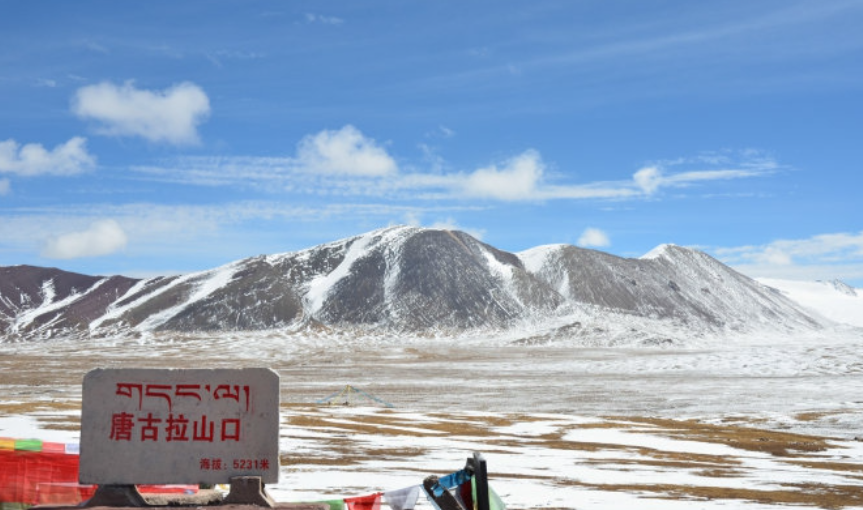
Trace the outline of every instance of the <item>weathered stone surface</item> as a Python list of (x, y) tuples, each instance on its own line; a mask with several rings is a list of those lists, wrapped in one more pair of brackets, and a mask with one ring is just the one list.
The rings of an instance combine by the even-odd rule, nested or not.
[(95, 494), (86, 502), (86, 506), (147, 506), (147, 502), (134, 485), (100, 485), (97, 489)]
[(79, 481), (89, 484), (141, 484), (228, 483), (233, 476), (260, 476), (265, 484), (278, 482), (279, 380), (275, 371), (261, 368), (243, 369), (197, 369), (169, 370), (147, 369), (95, 369), (84, 378)]
[(229, 494), (225, 497), (224, 502), (231, 504), (249, 504), (271, 508), (275, 508), (275, 501), (267, 494), (260, 477), (243, 476), (231, 478), (230, 490)]

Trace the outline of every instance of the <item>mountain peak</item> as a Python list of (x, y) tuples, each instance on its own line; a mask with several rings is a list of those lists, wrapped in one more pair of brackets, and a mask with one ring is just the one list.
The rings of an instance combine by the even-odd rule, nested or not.
[(834, 279), (823, 283), (829, 286), (841, 293), (850, 296), (858, 296), (855, 288), (842, 281), (838, 279)]
[[(295, 252), (248, 258), (217, 268), (188, 275), (135, 280), (120, 277), (102, 278), (26, 266), (0, 268), (0, 339), (26, 340), (63, 336), (140, 334), (148, 331), (195, 332), (291, 329), (312, 324), (336, 329), (421, 332), (435, 334), (457, 333), (479, 328), (532, 330), (552, 321), (577, 324), (587, 319), (619, 329), (622, 316), (634, 324), (676, 324), (694, 331), (746, 330), (766, 324), (779, 329), (816, 328), (820, 325), (781, 295), (772, 292), (699, 251), (664, 244), (639, 259), (628, 259), (597, 251), (562, 244), (541, 246), (515, 254), (500, 250), (460, 231), (395, 225)], [(608, 328), (599, 326), (584, 330), (568, 327), (566, 334), (593, 335)]]
[(651, 260), (666, 257), (664, 258), (672, 257), (678, 250), (685, 251), (692, 251), (689, 249), (673, 244), (667, 243), (659, 245), (639, 258), (643, 260)]

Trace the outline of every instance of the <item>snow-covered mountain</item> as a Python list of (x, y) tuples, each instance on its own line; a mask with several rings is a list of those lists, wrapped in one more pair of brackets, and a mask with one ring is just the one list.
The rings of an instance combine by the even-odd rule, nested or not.
[(863, 328), (863, 289), (857, 289), (839, 280), (821, 281), (800, 281), (758, 278), (758, 281), (768, 286), (776, 289), (791, 299), (809, 309), (814, 311), (830, 320)]
[(643, 334), (653, 328), (686, 332), (820, 329), (827, 321), (811, 314), (778, 292), (735, 272), (702, 252), (669, 245), (662, 246), (640, 259), (624, 259), (600, 252), (562, 245), (540, 247), (517, 254), (501, 251), (462, 232), (401, 226), (388, 228), (296, 252), (248, 258), (211, 270), (186, 275), (138, 280), (122, 277), (93, 277), (50, 269), (20, 266), (0, 268), (0, 337), (7, 342), (61, 337), (123, 335), (158, 331), (193, 332), (246, 331), (299, 328), (453, 334), (486, 329), (523, 331), (525, 336), (590, 335), (627, 325), (624, 334)]

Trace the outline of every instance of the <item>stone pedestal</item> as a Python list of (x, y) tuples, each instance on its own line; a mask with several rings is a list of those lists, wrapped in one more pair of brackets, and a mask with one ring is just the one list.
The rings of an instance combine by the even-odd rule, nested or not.
[(232, 477), (230, 485), (230, 491), (224, 500), (224, 504), (253, 505), (270, 508), (274, 508), (276, 504), (266, 492), (261, 478), (252, 476)]

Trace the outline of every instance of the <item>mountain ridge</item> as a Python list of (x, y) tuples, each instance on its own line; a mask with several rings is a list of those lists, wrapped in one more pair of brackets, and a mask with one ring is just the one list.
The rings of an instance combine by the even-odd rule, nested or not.
[(583, 324), (607, 324), (629, 316), (648, 337), (653, 323), (682, 334), (763, 330), (791, 331), (823, 328), (828, 321), (810, 313), (781, 294), (736, 272), (700, 251), (664, 244), (637, 260), (567, 245), (546, 245), (516, 253), (502, 251), (463, 232), (396, 225), (294, 252), (249, 257), (219, 267), (186, 275), (136, 279), (121, 276), (97, 277), (32, 266), (0, 267), (0, 341), (17, 341), (141, 334), (149, 332), (206, 332), (280, 330), (313, 327), (349, 330), (451, 335), (480, 330), (524, 330), (526, 338), (552, 323), (560, 325), (553, 336), (597, 334), (603, 327), (588, 330)]

